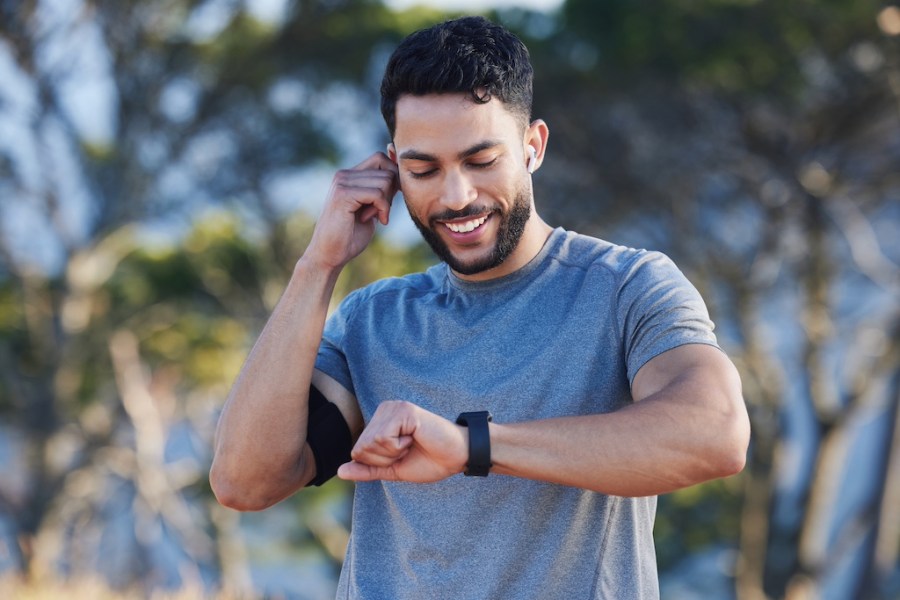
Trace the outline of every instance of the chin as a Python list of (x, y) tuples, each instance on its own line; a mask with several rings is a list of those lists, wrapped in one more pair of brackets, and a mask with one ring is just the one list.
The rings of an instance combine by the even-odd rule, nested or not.
[(424, 239), (438, 258), (447, 264), (454, 271), (462, 275), (470, 276), (485, 272), (501, 265), (517, 249), (531, 215), (531, 201), (524, 188), (516, 195), (510, 211), (506, 213), (495, 212), (493, 218), (499, 219), (492, 247), (471, 260), (463, 260), (454, 255), (450, 248), (438, 231), (424, 224), (410, 210), (410, 216)]

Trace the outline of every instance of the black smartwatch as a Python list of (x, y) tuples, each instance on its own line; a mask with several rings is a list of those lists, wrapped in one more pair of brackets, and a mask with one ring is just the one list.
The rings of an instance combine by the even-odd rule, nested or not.
[(467, 476), (487, 477), (491, 466), (491, 453), (489, 427), (488, 423), (492, 421), (492, 416), (488, 411), (462, 412), (456, 420), (456, 424), (468, 427), (469, 431), (469, 456), (466, 471), (463, 473)]

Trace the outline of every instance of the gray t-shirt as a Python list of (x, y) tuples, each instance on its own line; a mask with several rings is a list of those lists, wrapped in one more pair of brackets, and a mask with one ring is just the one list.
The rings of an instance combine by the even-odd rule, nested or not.
[[(539, 254), (528, 265), (504, 278), (474, 283), (459, 279), (442, 263), (420, 274), (382, 280), (350, 294), (328, 320), (316, 365), (355, 394), (367, 423), (382, 400), (406, 400), (453, 421), (463, 411), (489, 410), (497, 423), (612, 412), (633, 402), (629, 385), (643, 364), (663, 352), (687, 343), (717, 344), (705, 305), (696, 290), (664, 254), (626, 248), (556, 228)], [(657, 499), (616, 497), (571, 487), (499, 475), (477, 478), (458, 475), (434, 484), (371, 482), (356, 484), (350, 541), (340, 580), (337, 598), (392, 599), (498, 599), (599, 598), (620, 600), (658, 598), (659, 591), (652, 531)]]

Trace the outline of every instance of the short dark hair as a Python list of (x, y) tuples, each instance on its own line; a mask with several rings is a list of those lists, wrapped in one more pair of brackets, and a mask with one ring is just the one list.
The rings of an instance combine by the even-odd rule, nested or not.
[(403, 94), (418, 95), (467, 92), (475, 103), (487, 103), (494, 97), (503, 102), (511, 113), (522, 121), (524, 128), (531, 120), (533, 76), (528, 50), (519, 38), (504, 28), (480, 16), (469, 16), (451, 20), (416, 32), (404, 39), (389, 59), (381, 85), (381, 110), (392, 139), (396, 128), (396, 103)]

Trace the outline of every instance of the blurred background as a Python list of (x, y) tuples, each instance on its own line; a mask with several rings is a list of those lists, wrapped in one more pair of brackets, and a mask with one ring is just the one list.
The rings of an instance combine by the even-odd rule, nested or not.
[[(228, 390), (310, 235), (334, 170), (357, 162), (389, 141), (378, 110), (378, 85), (388, 54), (412, 30), (465, 12), (485, 14), (518, 33), (530, 48), (536, 71), (536, 114), (552, 129), (547, 160), (535, 178), (538, 208), (550, 223), (616, 242), (668, 252), (700, 289), (717, 323), (719, 340), (741, 370), (754, 430), (748, 465), (742, 475), (662, 497), (655, 531), (663, 599), (897, 599), (900, 590), (900, 4), (868, 0), (549, 0), (526, 2), (432, 2), (352, 0), (0, 0), (0, 598), (332, 598), (348, 534), (351, 487), (340, 480), (301, 493), (264, 512), (242, 515), (217, 506), (206, 480), (215, 421)], [(377, 278), (422, 269), (433, 262), (399, 202), (390, 223), (342, 275), (337, 296)]]

